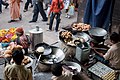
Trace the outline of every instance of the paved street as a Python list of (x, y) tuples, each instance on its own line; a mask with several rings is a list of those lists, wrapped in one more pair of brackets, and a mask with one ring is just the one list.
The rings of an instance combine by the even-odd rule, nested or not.
[[(10, 21), (9, 7), (7, 8), (9, 9), (4, 9), (4, 5), (3, 7), (3, 11), (1, 15), (0, 13), (0, 29), (7, 29), (11, 27), (21, 27), (21, 25), (24, 29), (26, 33), (29, 33), (29, 30), (33, 29), (37, 26), (38, 26), (43, 29), (43, 41), (49, 44), (51, 44), (57, 41), (58, 41), (58, 33), (60, 32), (50, 31), (52, 32), (46, 31), (48, 29), (48, 25), (45, 24), (48, 22), (44, 22), (40, 21), (42, 20), (41, 15), (39, 15), (39, 18), (37, 22), (35, 23), (29, 23), (29, 22), (32, 18), (33, 13), (32, 12), (33, 9), (31, 8), (29, 8), (27, 12), (23, 12), (24, 4), (25, 4), (25, 0), (21, 3), (21, 8), (22, 20), (20, 21), (15, 22), (11, 23), (8, 23), (9, 19)], [(69, 19), (67, 18), (65, 18), (65, 12), (63, 9), (61, 17), (60, 29), (59, 27), (60, 31), (62, 27), (69, 25), (73, 22), (76, 22), (77, 20), (77, 14), (76, 12), (75, 16)], [(0, 65), (0, 79), (3, 79), (3, 74), (4, 66), (2, 65)], [(54, 28), (55, 26), (55, 20), (53, 26)], [(55, 44), (58, 46), (59, 46), (59, 43)], [(43, 79), (38, 79), (41, 80)]]
[[(44, 30), (43, 34), (44, 32), (44, 41), (50, 43), (54, 42), (54, 40), (55, 42), (57, 37), (56, 36), (57, 33), (54, 31), (50, 32), (46, 31), (48, 29), (48, 25), (45, 24), (48, 22), (42, 22), (41, 14), (40, 16), (39, 14), (39, 18), (37, 22), (35, 23), (29, 23), (29, 22), (32, 18), (33, 15), (32, 10), (34, 9), (30, 8), (29, 8), (27, 12), (23, 12), (23, 8), (24, 8), (25, 1), (24, 0), (22, 4), (21, 2), (21, 9), (22, 17), (22, 21), (12, 22), (14, 23), (8, 23), (9, 19), (10, 21), (9, 7), (7, 8), (9, 9), (4, 9), (4, 5), (3, 8), (3, 12), (4, 13), (0, 14), (0, 29), (4, 29), (2, 28), (6, 29), (12, 27), (21, 27), (22, 26), (25, 30), (27, 33), (29, 29), (30, 30), (36, 27), (36, 25), (37, 25)], [(77, 21), (76, 14), (73, 18), (69, 19), (65, 18), (65, 12), (63, 9), (63, 12), (61, 16), (61, 21), (59, 30), (60, 28), (61, 30), (61, 27), (65, 26), (72, 23), (73, 22)], [(55, 25), (52, 26), (55, 27)], [(55, 21), (54, 22), (55, 24)]]

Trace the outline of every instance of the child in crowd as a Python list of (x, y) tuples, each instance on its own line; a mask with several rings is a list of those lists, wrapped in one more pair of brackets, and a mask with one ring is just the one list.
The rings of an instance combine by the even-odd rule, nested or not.
[(68, 14), (69, 4), (70, 6), (70, 0), (64, 0), (64, 7), (66, 15), (65, 17), (67, 18)]
[(71, 3), (68, 10), (67, 17), (67, 18), (71, 18), (69, 17), (74, 16), (75, 8), (74, 3)]
[(50, 16), (48, 15), (50, 10), (50, 5), (51, 7), (52, 0), (50, 0), (48, 6), (47, 10), (47, 14), (46, 14), (48, 18), (47, 26), (48, 25), (50, 24)]
[(52, 70), (51, 68), (53, 76), (50, 78), (53, 80), (72, 80), (72, 73), (68, 70), (62, 67), (62, 64), (53, 64), (52, 66)]

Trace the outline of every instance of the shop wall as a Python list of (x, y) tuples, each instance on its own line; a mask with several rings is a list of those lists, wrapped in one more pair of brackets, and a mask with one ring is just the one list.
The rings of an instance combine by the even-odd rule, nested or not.
[(120, 34), (120, 0), (115, 0), (114, 9), (113, 9), (112, 22), (111, 32), (115, 32), (114, 31)]

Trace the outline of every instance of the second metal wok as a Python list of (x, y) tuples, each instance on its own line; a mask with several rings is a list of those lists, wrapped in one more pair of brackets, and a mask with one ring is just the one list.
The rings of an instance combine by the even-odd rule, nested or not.
[(107, 35), (107, 31), (106, 30), (102, 28), (96, 27), (97, 28), (92, 28), (88, 31), (90, 35), (99, 36), (103, 36)]
[(61, 62), (65, 57), (65, 55), (61, 49), (57, 47), (51, 46), (52, 51), (51, 54), (47, 55), (41, 55), (40, 62), (46, 64), (52, 64)]
[(80, 32), (82, 33), (78, 33), (74, 36), (77, 37), (79, 37), (84, 39), (86, 41), (84, 42), (88, 42), (91, 41), (91, 37), (86, 33), (84, 32)]

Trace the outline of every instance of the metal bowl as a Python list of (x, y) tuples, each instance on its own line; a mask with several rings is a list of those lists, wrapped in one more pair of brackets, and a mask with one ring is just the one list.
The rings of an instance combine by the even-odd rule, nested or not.
[(78, 73), (79, 72), (81, 71), (81, 67), (78, 63), (69, 61), (65, 61), (64, 64), (69, 67), (73, 69), (76, 69)]

